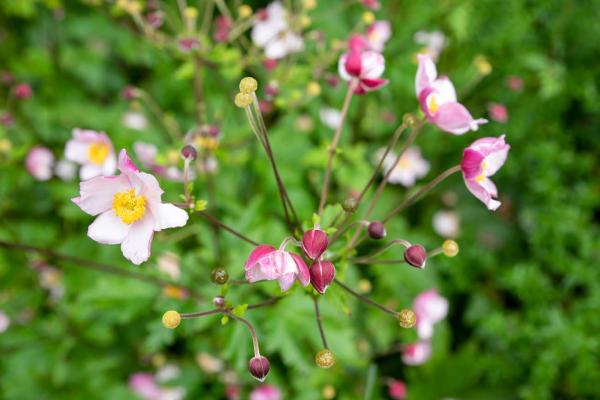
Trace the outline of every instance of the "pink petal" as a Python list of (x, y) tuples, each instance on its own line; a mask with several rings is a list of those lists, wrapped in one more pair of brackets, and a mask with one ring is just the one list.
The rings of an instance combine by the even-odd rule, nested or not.
[(452, 102), (456, 102), (457, 98), (456, 91), (453, 84), (449, 79), (449, 78), (444, 76), (437, 79), (432, 82), (431, 87), (434, 89), (438, 96), (437, 101), (439, 105), (446, 103)]
[(477, 130), (478, 124), (488, 122), (484, 120), (474, 120), (469, 112), (462, 104), (454, 102), (446, 103), (440, 106), (431, 119), (441, 130), (457, 135), (461, 135), (471, 130)]
[(349, 75), (357, 77), (361, 74), (361, 71), (363, 67), (363, 63), (361, 53), (356, 51), (350, 51), (347, 56), (345, 64), (345, 69)]
[(251, 267), (255, 265), (259, 259), (272, 252), (276, 250), (273, 246), (263, 244), (256, 247), (250, 254), (245, 264), (245, 269), (247, 270)]
[(187, 222), (189, 217), (188, 213), (184, 210), (172, 204), (166, 203), (159, 203), (157, 209), (155, 225), (154, 230), (159, 231), (163, 229), (178, 227), (184, 226)]
[(388, 84), (389, 82), (388, 80), (384, 79), (362, 79), (360, 83), (364, 85), (366, 90), (371, 91), (376, 90)]
[(129, 174), (135, 172), (139, 172), (139, 170), (129, 157), (126, 150), (122, 149), (119, 154), (118, 163), (118, 167), (121, 172), (125, 174)]
[(102, 176), (102, 167), (98, 165), (91, 163), (87, 163), (82, 166), (80, 170), (80, 179), (83, 180), (88, 180), (98, 176)]
[(100, 214), (88, 228), (88, 236), (95, 241), (104, 244), (120, 244), (125, 238), (130, 231), (131, 225), (126, 224), (117, 216), (115, 214), (114, 210), (111, 209)]
[(294, 260), (297, 266), (298, 270), (296, 276), (297, 278), (303, 286), (307, 286), (310, 282), (310, 275), (309, 270), (301, 256), (293, 253), (289, 253)]
[(385, 61), (384, 57), (380, 53), (373, 51), (365, 51), (360, 54), (361, 63), (360, 78), (363, 80), (376, 80), (380, 78), (383, 73), (385, 69)]
[(125, 191), (130, 189), (129, 179), (121, 174), (120, 176), (112, 176), (108, 177), (100, 176), (91, 179), (80, 183), (80, 197), (72, 199), (74, 203), (78, 205), (82, 210), (91, 215), (97, 215), (112, 208), (113, 197), (116, 193)]
[(278, 278), (279, 285), (282, 291), (286, 291), (290, 289), (290, 288), (293, 284), (296, 277), (294, 273), (290, 273), (282, 275)]
[(430, 55), (428, 54), (418, 54), (418, 67), (415, 82), (416, 96), (419, 97), (422, 91), (426, 88), (430, 86), (437, 76), (437, 72), (436, 67)]
[(484, 159), (483, 155), (479, 152), (470, 147), (465, 149), (463, 153), (463, 157), (461, 163), (461, 169), (466, 179), (471, 179), (475, 178), (481, 174), (482, 172), (481, 164)]
[(151, 252), (151, 246), (153, 235), (154, 219), (150, 213), (146, 211), (146, 215), (142, 219), (137, 221), (132, 224), (129, 232), (121, 244), (121, 249), (124, 256), (134, 264), (138, 265), (148, 260)]
[(474, 180), (465, 180), (468, 190), (476, 197), (485, 204), (488, 209), (493, 211), (497, 209), (501, 204), (499, 201), (492, 199), (492, 195), (480, 184)]

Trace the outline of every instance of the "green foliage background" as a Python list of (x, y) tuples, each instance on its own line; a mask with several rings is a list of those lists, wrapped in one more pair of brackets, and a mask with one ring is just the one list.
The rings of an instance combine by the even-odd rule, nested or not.
[[(331, 201), (342, 201), (352, 190), (360, 190), (370, 175), (370, 154), (386, 143), (404, 112), (416, 112), (413, 54), (419, 49), (411, 38), (418, 29), (442, 29), (451, 41), (439, 60), (439, 69), (452, 77), (457, 88), (466, 88), (476, 74), (472, 58), (481, 53), (489, 59), (494, 71), (459, 96), (475, 116), (485, 115), (487, 102), (503, 102), (509, 110), (508, 124), (492, 122), (473, 133), (454, 138), (429, 125), (416, 141), (433, 168), (421, 184), (460, 160), (462, 149), (477, 137), (505, 134), (512, 147), (508, 161), (495, 178), (505, 205), (493, 214), (467, 192), (458, 174), (388, 225), (388, 237), (402, 237), (434, 249), (442, 240), (431, 229), (432, 214), (444, 206), (440, 195), (450, 192), (459, 197), (455, 208), (462, 218), (461, 253), (455, 258), (435, 257), (423, 271), (401, 265), (337, 266), (341, 278), (355, 286), (359, 279), (371, 280), (373, 298), (396, 308), (409, 307), (416, 293), (435, 286), (450, 301), (450, 314), (435, 332), (433, 358), (420, 368), (403, 366), (395, 345), (416, 339), (414, 333), (401, 330), (395, 321), (349, 298), (334, 285), (322, 300), (325, 328), (339, 363), (331, 370), (319, 370), (312, 361), (320, 346), (311, 300), (299, 286), (275, 306), (247, 312), (274, 367), (267, 381), (278, 385), (292, 399), (319, 399), (324, 385), (334, 385), (340, 399), (364, 398), (368, 367), (377, 365), (377, 377), (371, 399), (386, 398), (385, 377), (405, 379), (411, 399), (588, 399), (600, 397), (600, 268), (600, 193), (599, 70), (600, 5), (593, 1), (444, 0), (435, 2), (388, 1), (377, 15), (392, 21), (393, 37), (386, 47), (386, 73), (392, 83), (381, 91), (354, 99), (334, 174), (335, 188)], [(0, 308), (13, 319), (11, 327), (0, 336), (0, 397), (10, 399), (135, 399), (126, 386), (130, 373), (155, 370), (150, 359), (159, 353), (183, 368), (177, 383), (187, 388), (188, 398), (224, 398), (224, 384), (216, 377), (199, 370), (194, 357), (200, 350), (223, 358), (229, 367), (239, 372), (243, 396), (255, 385), (245, 371), (252, 345), (243, 324), (221, 324), (219, 316), (187, 321), (175, 331), (164, 330), (159, 318), (167, 308), (187, 312), (211, 308), (210, 300), (222, 290), (210, 282), (210, 272), (216, 260), (237, 280), (243, 276), (243, 263), (251, 247), (229, 235), (222, 235), (224, 258), (215, 260), (211, 248), (211, 228), (199, 217), (192, 217), (187, 227), (157, 235), (150, 261), (138, 268), (125, 262), (117, 246), (101, 246), (85, 236), (91, 219), (68, 200), (77, 194), (77, 182), (35, 182), (23, 167), (23, 157), (33, 144), (45, 144), (60, 156), (74, 126), (106, 131), (118, 148), (130, 148), (135, 140), (145, 140), (169, 149), (159, 124), (154, 123), (141, 133), (124, 127), (120, 118), (131, 105), (119, 96), (126, 83), (144, 88), (186, 130), (194, 125), (194, 108), (190, 70), (184, 55), (148, 44), (126, 17), (110, 8), (71, 1), (0, 1), (0, 68), (33, 85), (34, 97), (10, 108), (18, 120), (14, 128), (0, 128), (0, 137), (11, 140), (14, 148), (0, 159), (0, 239), (21, 242), (157, 276), (156, 256), (169, 249), (181, 255), (182, 283), (195, 289), (202, 301), (165, 298), (158, 286), (128, 278), (91, 271), (51, 258), (46, 260), (64, 271), (65, 296), (58, 302), (50, 301), (29, 264), (41, 257), (0, 248)], [(258, 241), (277, 245), (286, 234), (271, 173), (241, 111), (232, 104), (240, 77), (247, 73), (257, 76), (260, 86), (270, 78), (260, 66), (243, 71), (238, 47), (214, 46), (208, 57), (217, 66), (203, 71), (208, 116), (220, 125), (225, 137), (218, 152), (217, 205), (221, 220)], [(322, 81), (323, 95), (291, 104), (311, 78), (311, 66), (324, 55), (309, 46), (308, 54), (278, 79), (282, 93), (278, 109), (268, 119), (271, 141), (291, 198), (307, 226), (317, 204), (327, 145), (333, 133), (318, 120), (322, 105), (340, 108), (345, 90), (342, 84), (333, 90)], [(311, 28), (321, 29), (328, 40), (344, 40), (364, 10), (358, 4), (319, 20), (336, 2), (320, 1)], [(228, 299), (235, 304), (254, 303), (280, 293), (274, 283), (229, 287)], [(389, 187), (378, 210), (380, 216), (405, 196), (404, 189)], [(178, 201), (181, 185), (161, 181), (167, 201)], [(524, 91), (512, 93), (504, 82), (510, 74), (524, 78)], [(297, 118), (310, 115), (315, 125), (308, 134), (297, 129)], [(202, 177), (194, 184), (198, 198), (208, 197)], [(386, 122), (381, 115), (392, 112), (397, 122)]]

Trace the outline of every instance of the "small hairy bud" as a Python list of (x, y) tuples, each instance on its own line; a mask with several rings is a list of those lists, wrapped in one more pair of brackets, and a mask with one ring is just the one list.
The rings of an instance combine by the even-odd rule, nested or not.
[(327, 248), (328, 244), (328, 238), (326, 233), (322, 230), (317, 228), (306, 231), (303, 235), (302, 240), (302, 246), (305, 253), (311, 260), (315, 260), (320, 257)]
[(256, 356), (249, 360), (248, 366), (250, 374), (256, 379), (261, 382), (263, 382), (268, 374), (270, 369), (270, 365), (269, 361), (266, 357), (262, 356)]
[(185, 159), (193, 161), (197, 158), (197, 152), (195, 148), (191, 145), (187, 145), (182, 148), (181, 153), (182, 157)]
[(415, 115), (410, 113), (407, 113), (403, 115), (403, 121), (404, 125), (408, 128), (412, 128), (416, 125), (417, 121), (417, 119)]
[(453, 257), (457, 255), (459, 251), (459, 247), (457, 243), (453, 240), (447, 240), (443, 242), (442, 248), (443, 254), (447, 256), (448, 257)]
[(416, 322), (416, 316), (414, 312), (412, 310), (408, 309), (404, 309), (399, 312), (398, 317), (399, 323), (401, 327), (406, 328), (411, 328), (415, 326)]
[(380, 221), (372, 221), (368, 226), (368, 233), (371, 238), (377, 240), (385, 237), (387, 233), (384, 224)]
[(425, 248), (419, 244), (415, 244), (407, 248), (404, 253), (404, 260), (410, 265), (417, 268), (421, 269), (425, 268), (427, 258), (427, 254)]
[(349, 197), (343, 201), (342, 206), (343, 210), (348, 213), (354, 213), (356, 210), (358, 206), (358, 201), (357, 199), (353, 197)]
[(247, 107), (251, 104), (253, 100), (251, 95), (247, 93), (240, 92), (235, 96), (234, 101), (235, 105), (240, 108), (244, 108)]
[(229, 277), (228, 272), (224, 269), (220, 267), (217, 267), (211, 271), (211, 280), (213, 283), (220, 284), (220, 285), (224, 284), (228, 281)]
[(213, 299), (213, 305), (217, 308), (223, 308), (225, 305), (225, 298), (222, 296), (215, 296)]
[(244, 77), (240, 82), (239, 86), (240, 92), (248, 94), (250, 94), (256, 91), (257, 89), (257, 80), (252, 77)]
[(320, 294), (324, 294), (329, 286), (333, 280), (335, 276), (336, 271), (334, 266), (331, 262), (327, 261), (318, 261), (309, 268), (310, 277), (310, 281), (312, 285)]
[(333, 353), (333, 352), (328, 349), (323, 349), (317, 353), (315, 357), (315, 361), (318, 367), (326, 369), (331, 368), (335, 363), (335, 357)]
[(162, 317), (162, 322), (164, 326), (165, 327), (169, 329), (174, 329), (178, 327), (181, 321), (181, 316), (177, 311), (171, 310), (166, 312), (165, 312)]

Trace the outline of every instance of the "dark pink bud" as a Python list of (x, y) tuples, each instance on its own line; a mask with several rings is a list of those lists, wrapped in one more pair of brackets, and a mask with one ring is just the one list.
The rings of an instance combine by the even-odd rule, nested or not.
[(362, 58), (360, 52), (356, 51), (350, 51), (346, 59), (345, 68), (350, 75), (358, 77), (360, 75), (362, 67)]
[(16, 98), (23, 99), (27, 99), (31, 97), (32, 95), (32, 90), (29, 84), (25, 83), (20, 83), (13, 88), (13, 92)]
[(155, 29), (160, 27), (162, 25), (164, 17), (163, 13), (160, 11), (156, 11), (151, 13), (147, 16), (147, 19), (148, 25)]
[(189, 38), (181, 38), (178, 40), (178, 44), (181, 51), (185, 52), (189, 52), (197, 48), (198, 48), (199, 44), (197, 39), (188, 37)]
[(270, 114), (272, 111), (273, 113), (273, 107), (272, 103), (266, 100), (260, 100), (259, 103), (259, 107), (260, 111), (264, 114)]
[(121, 96), (126, 100), (131, 100), (135, 99), (138, 95), (137, 88), (131, 85), (127, 85), (122, 89)]
[(276, 59), (272, 59), (268, 58), (270, 59), (266, 59), (263, 61), (263, 65), (268, 71), (272, 71), (277, 65), (277, 61)]
[(1, 124), (6, 127), (9, 127), (13, 125), (14, 123), (14, 119), (11, 113), (5, 112), (7, 113), (0, 114), (0, 124)]
[(187, 145), (182, 148), (181, 153), (182, 157), (185, 159), (192, 160), (192, 161), (196, 159), (197, 157), (197, 153), (196, 149), (192, 146), (191, 145)]
[(263, 382), (268, 374), (270, 369), (270, 364), (267, 358), (263, 356), (254, 356), (249, 362), (249, 371), (252, 376), (259, 381)]
[(384, 224), (380, 221), (372, 221), (368, 226), (368, 232), (369, 236), (373, 239), (380, 239), (385, 237), (387, 233)]
[(214, 125), (209, 125), (207, 129), (207, 133), (210, 137), (217, 138), (220, 134), (221, 132), (219, 127), (220, 126), (212, 124)]
[(333, 280), (335, 276), (335, 267), (331, 262), (327, 261), (319, 261), (312, 265), (309, 270), (312, 285), (320, 294), (324, 294), (327, 289)]
[(425, 268), (426, 261), (427, 259), (427, 255), (426, 251), (424, 247), (418, 244), (412, 245), (405, 250), (404, 254), (404, 258), (407, 263), (412, 266), (421, 269)]
[(302, 238), (302, 243), (303, 249), (308, 258), (315, 260), (319, 258), (327, 248), (328, 244), (328, 239), (327, 234), (323, 231), (319, 229), (313, 229), (305, 232)]
[(270, 98), (277, 96), (277, 95), (279, 92), (279, 91), (278, 87), (274, 84), (269, 84), (265, 86), (265, 95)]
[(223, 308), (225, 304), (225, 298), (222, 296), (215, 296), (213, 299), (213, 305), (217, 308)]
[(269, 16), (268, 11), (268, 10), (264, 8), (257, 11), (256, 14), (259, 20), (263, 21), (267, 20)]

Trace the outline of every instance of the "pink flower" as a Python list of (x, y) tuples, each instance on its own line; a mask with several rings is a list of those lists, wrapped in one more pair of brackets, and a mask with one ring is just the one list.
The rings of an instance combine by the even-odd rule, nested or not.
[(3, 112), (5, 113), (0, 114), (0, 124), (1, 124), (6, 127), (11, 127), (14, 123), (14, 119), (11, 113), (7, 112)]
[(246, 278), (249, 282), (254, 282), (264, 280), (278, 280), (282, 291), (288, 290), (293, 284), (295, 279), (298, 279), (303, 286), (307, 286), (310, 282), (310, 276), (309, 271), (304, 261), (299, 255), (285, 251), (284, 249), (287, 241), (284, 241), (279, 250), (269, 245), (259, 245), (250, 254), (245, 264)]
[(413, 309), (417, 318), (417, 332), (420, 339), (430, 339), (433, 334), (433, 325), (446, 317), (448, 310), (448, 303), (447, 299), (439, 295), (436, 289), (430, 289), (419, 294), (415, 299), (413, 303)]
[(513, 91), (517, 92), (522, 90), (524, 85), (523, 79), (522, 78), (518, 76), (512, 75), (507, 78), (507, 86)]
[(362, 5), (373, 10), (379, 10), (381, 6), (381, 5), (378, 0), (362, 0)]
[(180, 51), (185, 52), (183, 53), (188, 53), (198, 48), (199, 47), (199, 43), (197, 39), (193, 37), (183, 37), (179, 39), (178, 40), (178, 44)]
[(227, 399), (230, 400), (238, 400), (240, 397), (240, 390), (238, 386), (234, 385), (227, 385), (225, 388), (225, 394)]
[(409, 344), (404, 347), (402, 357), (403, 362), (408, 365), (419, 365), (423, 364), (430, 358), (432, 351), (431, 344), (427, 341), (420, 341), (415, 343)]
[(257, 387), (250, 394), (250, 400), (278, 400), (282, 399), (280, 390), (276, 386), (270, 385), (265, 384)]
[(152, 400), (160, 398), (160, 388), (155, 381), (153, 374), (140, 372), (141, 373), (136, 373), (130, 376), (129, 381), (129, 388), (140, 397), (145, 400)]
[(163, 23), (164, 17), (164, 13), (161, 11), (155, 11), (150, 13), (149, 13), (147, 17), (147, 21), (148, 25), (155, 29), (159, 28)]
[(426, 115), (429, 121), (442, 130), (457, 135), (461, 135), (471, 130), (476, 131), (480, 125), (488, 122), (484, 119), (474, 119), (469, 112), (462, 104), (458, 103), (455, 89), (451, 81), (446, 77), (437, 77), (437, 72), (436, 67), (430, 55), (426, 54), (418, 54), (419, 65), (416, 76), (416, 93), (423, 111)]
[(150, 256), (153, 233), (164, 229), (183, 226), (187, 223), (188, 215), (185, 211), (171, 204), (161, 202), (162, 191), (155, 177), (149, 174), (139, 171), (129, 158), (125, 150), (120, 151), (118, 165), (121, 175), (108, 177), (100, 176), (80, 183), (80, 196), (71, 200), (89, 215), (98, 216), (88, 229), (88, 236), (99, 243), (108, 244), (120, 244), (123, 255), (134, 264), (138, 265), (147, 260)]
[(366, 33), (366, 37), (369, 47), (373, 50), (378, 52), (382, 52), (384, 48), (385, 43), (390, 39), (391, 35), (391, 27), (390, 22), (381, 20), (380, 21), (376, 21), (368, 27)]
[[(406, 187), (410, 187), (415, 185), (417, 179), (424, 177), (429, 171), (430, 165), (421, 155), (420, 149), (413, 145), (406, 150), (395, 165), (393, 164), (397, 159), (397, 153), (389, 152), (384, 160), (382, 165), (384, 175), (392, 170), (389, 176), (389, 182), (393, 184), (400, 184)], [(376, 164), (380, 161), (385, 151), (384, 149), (380, 149), (376, 154)]]
[[(174, 182), (183, 182), (183, 171), (179, 168), (173, 165), (164, 165), (158, 164), (158, 148), (153, 144), (141, 142), (135, 142), (133, 146), (135, 155), (140, 161), (143, 167), (148, 169), (153, 173)], [(194, 171), (190, 169), (189, 179), (192, 180), (196, 178)]]
[(258, 17), (255, 21), (251, 34), (252, 41), (258, 47), (264, 49), (265, 56), (270, 59), (280, 59), (289, 54), (301, 51), (304, 47), (304, 42), (303, 38), (292, 30), (290, 25), (288, 12), (283, 6), (280, 1), (274, 1), (268, 5), (266, 9), (257, 13)]
[(355, 90), (355, 94), (363, 94), (367, 92), (376, 90), (386, 85), (388, 81), (380, 78), (385, 69), (385, 61), (383, 55), (377, 52), (369, 50), (361, 51), (351, 49), (349, 52), (342, 54), (339, 60), (338, 69), (340, 76), (345, 80), (349, 82), (357, 78), (359, 83)]
[(498, 195), (496, 186), (489, 177), (494, 175), (502, 166), (505, 162), (511, 145), (505, 144), (505, 134), (497, 138), (488, 137), (477, 140), (464, 150), (461, 165), (464, 180), (467, 187), (471, 193), (485, 204), (488, 209), (495, 210), (502, 204), (496, 200)]
[(213, 35), (213, 39), (217, 42), (227, 42), (228, 38), (229, 32), (232, 26), (230, 19), (224, 16), (218, 16), (215, 20), (215, 29)]
[(397, 400), (402, 400), (406, 398), (407, 392), (406, 385), (403, 381), (394, 379), (390, 379), (388, 382), (388, 394), (392, 399)]
[(506, 108), (503, 104), (495, 103), (490, 103), (488, 106), (488, 112), (492, 120), (503, 123), (507, 121), (508, 119), (508, 113)]
[(103, 132), (98, 132), (91, 130), (84, 130), (76, 128), (72, 133), (72, 138), (66, 143), (65, 152), (65, 159), (82, 165), (80, 172), (80, 179), (85, 180), (101, 175), (108, 176), (113, 175), (116, 169), (116, 158), (112, 144), (107, 135)]
[(16, 98), (21, 99), (29, 99), (32, 95), (33, 93), (30, 85), (26, 83), (21, 83), (16, 85), (13, 89), (13, 93)]
[(42, 181), (48, 180), (52, 177), (53, 171), (54, 157), (52, 153), (48, 148), (41, 146), (34, 146), (28, 153), (26, 157), (25, 164), (27, 171), (36, 179)]

